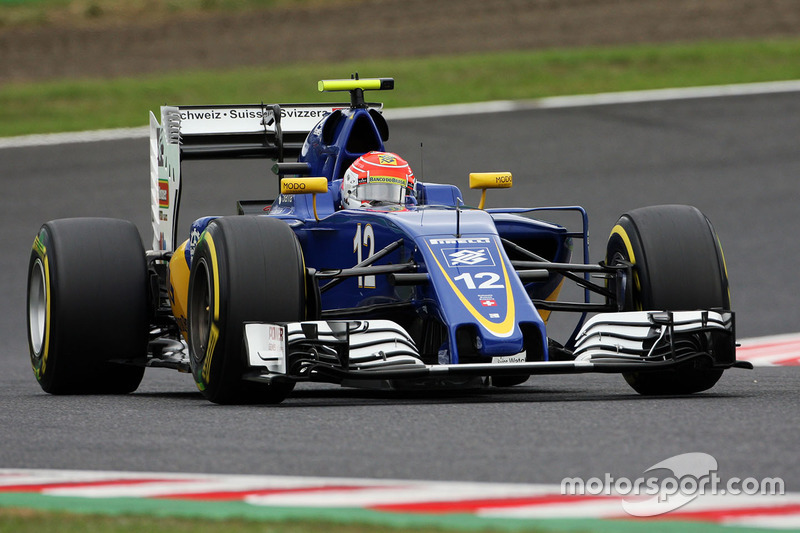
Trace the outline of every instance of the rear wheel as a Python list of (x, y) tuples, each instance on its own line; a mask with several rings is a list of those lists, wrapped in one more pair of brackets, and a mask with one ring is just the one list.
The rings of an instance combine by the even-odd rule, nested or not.
[(294, 233), (286, 223), (277, 219), (260, 216), (237, 216), (219, 218), (210, 223), (198, 242), (193, 259), (189, 285), (188, 309), (190, 362), (196, 383), (206, 398), (214, 403), (280, 403), (294, 388), (293, 382), (256, 383), (242, 379), (247, 367), (243, 338), (243, 322), (295, 322), (305, 319), (305, 271), (301, 249)]
[(29, 350), (34, 373), (43, 391), (55, 394), (103, 393), (120, 394), (132, 392), (138, 387), (144, 372), (144, 365), (122, 364), (116, 361), (145, 361), (147, 350), (149, 321), (145, 254), (137, 228), (131, 222), (111, 219), (82, 218), (51, 221), (43, 225), (33, 244), (28, 271), (27, 317)]
[[(665, 205), (637, 209), (622, 215), (613, 229), (608, 241), (606, 259), (608, 264), (633, 263), (632, 300), (626, 303), (626, 310), (667, 310), (674, 311), (719, 308), (730, 309), (730, 296), (727, 274), (719, 240), (709, 220), (697, 208), (681, 205)], [(638, 392), (645, 395), (690, 394), (711, 388), (721, 376), (723, 370), (704, 367), (692, 362), (687, 366), (665, 371), (647, 372), (632, 372), (624, 374), (626, 381)]]

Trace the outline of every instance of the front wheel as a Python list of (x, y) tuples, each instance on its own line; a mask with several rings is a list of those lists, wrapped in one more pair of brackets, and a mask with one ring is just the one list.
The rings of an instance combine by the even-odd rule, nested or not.
[[(33, 244), (28, 271), (27, 318), (29, 350), (34, 374), (43, 390), (53, 394), (75, 394), (98, 393), (124, 394), (134, 391), (142, 380), (147, 352), (149, 318), (145, 253), (136, 226), (128, 221), (98, 218), (76, 218), (51, 221), (43, 225)], [(122, 363), (138, 361), (139, 365)]]
[[(709, 220), (695, 207), (680, 205), (664, 205), (635, 209), (621, 216), (612, 231), (607, 244), (606, 262), (611, 265), (627, 262), (633, 264), (631, 300), (626, 303), (626, 310), (658, 310), (675, 311), (719, 308), (730, 309), (730, 295), (727, 273), (719, 240)], [(709, 389), (720, 379), (723, 370), (697, 366), (692, 362), (689, 366), (664, 371), (624, 373), (624, 377), (634, 390), (645, 395), (689, 394)]]
[(278, 219), (261, 216), (234, 216), (219, 218), (210, 223), (200, 238), (193, 257), (189, 285), (188, 311), (190, 363), (197, 386), (208, 400), (222, 404), (251, 403), (279, 403), (293, 390), (294, 382), (273, 382), (269, 384), (247, 381), (243, 376), (247, 369), (243, 330), (244, 322), (296, 322), (305, 319), (305, 272), (302, 253), (296, 235), (286, 223)]

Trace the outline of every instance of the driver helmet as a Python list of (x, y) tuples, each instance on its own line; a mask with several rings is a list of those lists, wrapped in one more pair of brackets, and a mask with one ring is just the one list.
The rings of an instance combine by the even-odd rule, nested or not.
[(407, 162), (399, 156), (393, 153), (373, 151), (359, 157), (356, 161), (352, 163), (345, 173), (342, 182), (341, 207), (345, 209), (384, 204), (405, 205), (407, 196), (415, 197), (415, 177)]

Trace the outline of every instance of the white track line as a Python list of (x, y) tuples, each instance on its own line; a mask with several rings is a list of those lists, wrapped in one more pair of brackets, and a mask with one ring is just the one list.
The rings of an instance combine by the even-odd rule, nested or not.
[(144, 138), (149, 136), (149, 127), (130, 128), (100, 130), (66, 133), (41, 134), (4, 138), (0, 138), (0, 148), (16, 148), (48, 146), (72, 143), (82, 143), (112, 140), (126, 140)]
[[(650, 102), (702, 98), (800, 92), (800, 80), (684, 88), (662, 89), (541, 98), (542, 99), (513, 101), (509, 100), (395, 109), (388, 109), (384, 113), (388, 120), (397, 120), (508, 112), (524, 110), (569, 108), (602, 105)], [(148, 127), (129, 128), (68, 133), (43, 134), (4, 138), (0, 138), (0, 148), (14, 148), (48, 146), (71, 143), (82, 143), (109, 140), (120, 140), (144, 138), (148, 136)]]
[(800, 91), (800, 80), (684, 88), (676, 88), (552, 97), (530, 100), (488, 102), (385, 110), (384, 115), (389, 119), (431, 118), (482, 113), (495, 113), (521, 110), (570, 108), (603, 105), (637, 103), (676, 100), (780, 93)]

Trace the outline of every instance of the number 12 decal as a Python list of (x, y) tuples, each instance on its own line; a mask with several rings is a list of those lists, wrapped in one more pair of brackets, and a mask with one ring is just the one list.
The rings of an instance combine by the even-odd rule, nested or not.
[[(366, 224), (362, 230), (362, 224), (358, 222), (355, 236), (353, 240), (353, 251), (356, 255), (356, 264), (358, 264), (374, 255), (375, 242), (374, 239), (374, 232), (371, 224)], [(358, 288), (375, 288), (375, 275), (366, 275), (357, 277)], [(368, 253), (365, 259), (363, 256), (363, 247), (368, 248)]]
[[(500, 275), (492, 272), (481, 272), (473, 275), (469, 273), (465, 273), (455, 277), (452, 279), (459, 281), (463, 281), (466, 285), (468, 289), (503, 289), (504, 287), (503, 283), (500, 283)], [(476, 285), (476, 280), (485, 279), (486, 280)]]

